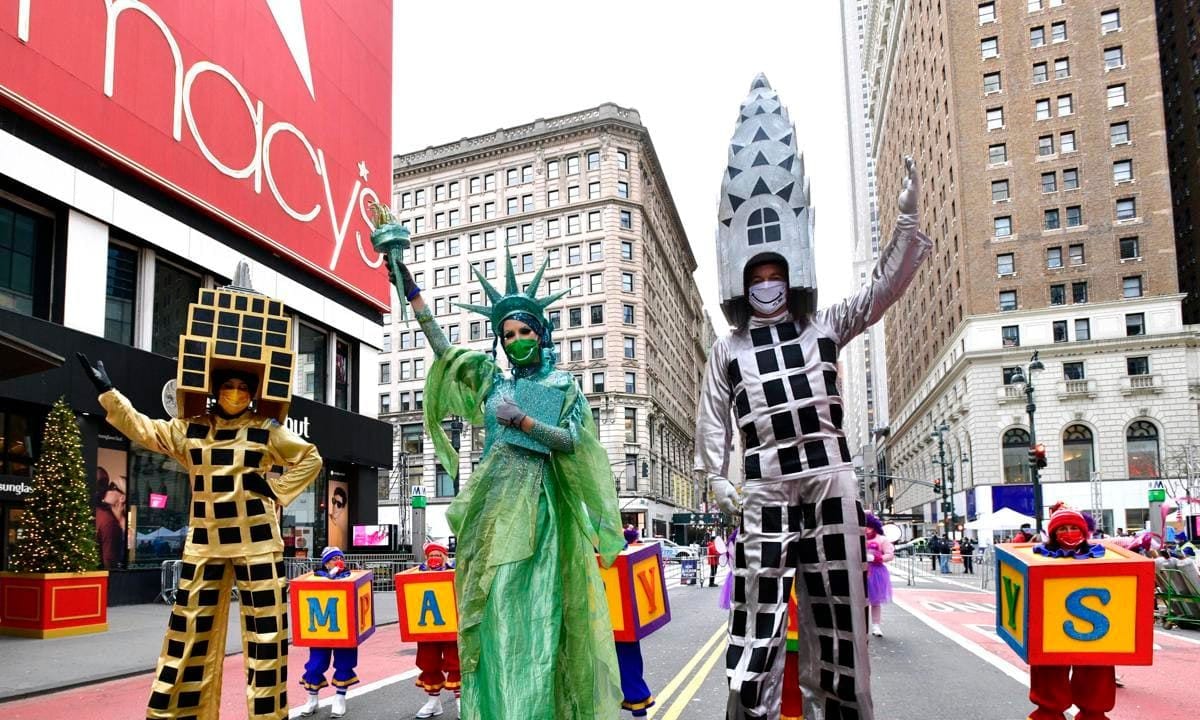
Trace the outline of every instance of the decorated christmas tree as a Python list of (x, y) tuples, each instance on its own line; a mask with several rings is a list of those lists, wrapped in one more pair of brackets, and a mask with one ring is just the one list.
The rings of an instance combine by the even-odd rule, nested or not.
[(74, 572), (95, 570), (99, 564), (95, 535), (95, 528), (81, 447), (81, 438), (75, 415), (61, 396), (48, 415), (40, 455), (35, 467), (32, 493), (26, 498), (21, 535), (12, 562), (12, 569), (18, 572), (37, 573)]

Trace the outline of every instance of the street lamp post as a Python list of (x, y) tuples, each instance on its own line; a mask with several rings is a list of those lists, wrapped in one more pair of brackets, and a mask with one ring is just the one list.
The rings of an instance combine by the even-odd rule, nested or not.
[(938, 459), (937, 463), (941, 468), (942, 492), (941, 507), (946, 538), (952, 538), (953, 524), (953, 489), (954, 473), (952, 464), (947, 475), (947, 463), (945, 453), (945, 434), (949, 432), (949, 427), (943, 422), (931, 436), (938, 439)]
[(1043, 511), (1042, 488), (1040, 482), (1040, 469), (1037, 462), (1033, 456), (1037, 445), (1034, 421), (1035, 417), (1036, 405), (1034, 401), (1033, 373), (1044, 369), (1043, 363), (1039, 360), (1038, 351), (1033, 351), (1026, 373), (1022, 374), (1019, 365), (1011, 379), (1014, 384), (1022, 383), (1026, 386), (1024, 390), (1027, 400), (1026, 408), (1029, 422), (1030, 452), (1030, 476), (1034, 497), (1035, 523), (1036, 531), (1039, 535), (1042, 531), (1042, 519)]

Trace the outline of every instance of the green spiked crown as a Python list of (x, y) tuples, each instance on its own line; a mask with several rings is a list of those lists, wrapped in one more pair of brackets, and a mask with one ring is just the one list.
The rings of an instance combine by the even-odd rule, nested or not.
[(514, 313), (519, 312), (527, 313), (538, 319), (548, 331), (549, 325), (544, 314), (545, 309), (570, 291), (564, 290), (539, 299), (536, 294), (549, 259), (545, 260), (530, 282), (526, 291), (520, 291), (516, 278), (511, 256), (507, 256), (507, 260), (505, 293), (503, 295), (486, 280), (476, 267), (472, 269), (488, 298), (490, 306), (459, 304), (461, 308), (488, 317), (492, 324), (494, 334), (500, 337), (503, 321)]

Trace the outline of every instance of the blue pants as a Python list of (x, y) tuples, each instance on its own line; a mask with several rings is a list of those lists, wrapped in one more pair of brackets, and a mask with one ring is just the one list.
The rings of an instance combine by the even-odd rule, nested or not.
[(655, 704), (653, 695), (644, 679), (644, 668), (639, 642), (615, 642), (616, 651), (620, 673), (623, 697), (622, 708), (630, 710), (634, 717), (646, 717), (647, 709)]
[(332, 658), (333, 672), (332, 685), (336, 687), (339, 693), (344, 693), (348, 687), (359, 682), (355, 670), (357, 662), (357, 648), (326, 648), (312, 647), (300, 684), (312, 693), (330, 684), (324, 679)]
[(949, 566), (949, 561), (950, 555), (943, 553), (938, 555), (940, 570), (941, 574), (948, 574), (951, 572)]

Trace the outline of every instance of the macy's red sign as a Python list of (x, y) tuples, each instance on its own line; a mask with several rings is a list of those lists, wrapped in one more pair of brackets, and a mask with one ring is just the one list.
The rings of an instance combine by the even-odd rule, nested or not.
[(0, 0), (0, 98), (193, 202), (321, 276), (386, 309), (390, 300), (387, 279), (369, 242), (368, 200), (390, 200), (391, 46), (391, 3), (386, 0), (208, 0)]

